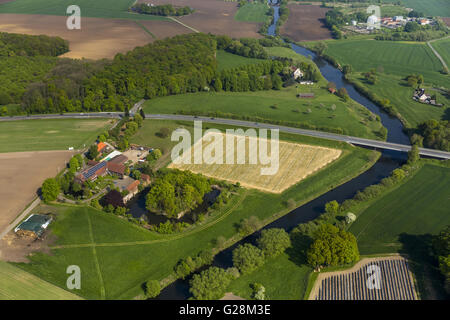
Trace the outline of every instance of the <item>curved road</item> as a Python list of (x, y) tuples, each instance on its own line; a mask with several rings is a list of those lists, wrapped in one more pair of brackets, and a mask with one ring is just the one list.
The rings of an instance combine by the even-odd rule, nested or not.
[[(146, 119), (193, 121), (195, 120), (210, 123), (215, 123), (227, 125), (246, 127), (272, 129), (277, 129), (281, 132), (303, 135), (338, 141), (341, 141), (357, 145), (381, 149), (392, 150), (403, 152), (407, 152), (411, 149), (410, 145), (399, 144), (376, 140), (362, 138), (325, 132), (313, 130), (309, 130), (263, 123), (231, 119), (206, 117), (198, 116), (182, 115), (166, 114), (146, 114)], [(121, 118), (124, 114), (120, 112), (100, 112), (96, 113), (83, 113), (57, 114), (21, 116), (5, 117), (0, 117), (0, 121), (8, 121), (34, 119), (65, 119), (76, 118), (80, 119), (93, 118)], [(425, 148), (419, 148), (420, 154), (426, 156), (443, 159), (450, 159), (450, 152), (443, 151)]]

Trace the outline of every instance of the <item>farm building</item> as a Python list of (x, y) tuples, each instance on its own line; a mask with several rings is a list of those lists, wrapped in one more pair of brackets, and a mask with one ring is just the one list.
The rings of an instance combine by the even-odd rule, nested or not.
[(294, 66), (291, 67), (292, 77), (293, 75), (294, 79), (297, 79), (303, 77), (303, 72), (298, 68)]
[(314, 93), (300, 93), (296, 96), (299, 98), (314, 98), (315, 94), (314, 96)]
[(118, 155), (113, 158), (110, 159), (112, 160), (109, 160), (109, 163), (123, 164), (128, 161), (128, 157), (124, 156), (126, 155), (120, 154), (122, 155)]
[(86, 181), (95, 181), (97, 178), (106, 174), (107, 167), (107, 163), (105, 162), (100, 162), (91, 167), (84, 170), (82, 172), (75, 176), (75, 180), (79, 183), (82, 184)]
[(107, 171), (112, 175), (119, 176), (117, 177), (122, 178), (124, 177), (126, 168), (124, 164), (111, 162), (108, 162), (106, 166), (107, 166)]
[(97, 151), (100, 153), (104, 152), (106, 150), (107, 146), (104, 142), (99, 142), (97, 145)]
[(116, 150), (114, 150), (114, 151), (105, 156), (104, 158), (100, 160), (101, 162), (106, 161), (108, 161), (119, 155), (123, 154), (122, 153)]
[(30, 216), (23, 222), (18, 226), (14, 230), (16, 234), (23, 237), (38, 238), (42, 235), (52, 220), (52, 217), (46, 215), (34, 214)]

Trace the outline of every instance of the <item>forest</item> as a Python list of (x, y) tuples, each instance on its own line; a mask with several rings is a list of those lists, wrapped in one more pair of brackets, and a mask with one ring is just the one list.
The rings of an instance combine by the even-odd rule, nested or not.
[(281, 79), (278, 75), (290, 62), (286, 60), (262, 60), (259, 64), (218, 72), (215, 54), (217, 47), (238, 52), (242, 55), (256, 57), (268, 57), (260, 43), (247, 39), (239, 40), (203, 34), (189, 34), (158, 41), (135, 49), (125, 54), (117, 54), (113, 60), (89, 61), (62, 59), (42, 81), (35, 83), (25, 92), (22, 102), (22, 107), (26, 113), (54, 113), (80, 111), (123, 111), (129, 109), (133, 102), (142, 98), (149, 99), (169, 95), (215, 90), (234, 91), (265, 90), (282, 87)]

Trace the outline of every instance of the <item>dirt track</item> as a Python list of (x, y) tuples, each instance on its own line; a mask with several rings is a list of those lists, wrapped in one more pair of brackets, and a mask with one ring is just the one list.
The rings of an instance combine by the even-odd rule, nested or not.
[[(154, 41), (154, 38), (135, 22), (130, 20), (91, 18), (82, 18), (81, 23), (81, 30), (68, 30), (66, 26), (66, 17), (62, 16), (30, 15), (8, 14), (0, 14), (0, 31), (4, 32), (19, 33), (35, 35), (45, 34), (51, 36), (60, 36), (70, 42), (70, 51), (62, 56), (73, 58), (80, 58), (84, 57), (90, 59), (113, 58), (116, 53), (120, 52), (124, 53), (138, 46), (141, 46)], [(176, 34), (181, 26), (170, 26), (167, 24), (173, 22), (157, 21), (153, 21), (152, 30), (157, 29), (169, 30), (168, 35)], [(164, 35), (164, 32), (153, 32), (151, 33)]]
[(322, 40), (331, 38), (331, 34), (328, 28), (326, 28), (322, 20), (329, 9), (314, 5), (307, 5), (289, 4), (288, 6), (290, 13), (288, 20), (281, 28), (280, 33), (284, 36), (286, 36), (295, 41), (301, 41)]
[(40, 151), (34, 152), (0, 153), (0, 202), (2, 206), (0, 213), (0, 231), (4, 230), (25, 208), (36, 196), (38, 190), (42, 183), (46, 178), (55, 176), (64, 167), (66, 162), (70, 160), (72, 153), (71, 151)]
[(187, 25), (202, 32), (223, 35), (227, 35), (231, 37), (238, 38), (249, 37), (260, 38), (261, 36), (258, 32), (261, 24), (257, 23), (241, 22), (235, 20), (234, 17), (238, 9), (237, 2), (227, 2), (219, 0), (139, 0), (140, 3), (152, 3), (156, 5), (165, 4), (172, 4), (178, 6), (188, 6), (195, 9), (195, 13), (181, 17), (174, 17), (177, 19)]

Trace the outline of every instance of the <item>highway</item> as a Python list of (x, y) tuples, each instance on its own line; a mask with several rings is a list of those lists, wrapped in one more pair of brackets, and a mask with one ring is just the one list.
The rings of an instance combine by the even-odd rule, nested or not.
[[(362, 138), (325, 132), (313, 130), (309, 130), (263, 123), (231, 119), (206, 117), (198, 116), (182, 115), (166, 114), (146, 114), (146, 119), (172, 120), (187, 121), (192, 121), (196, 120), (209, 123), (214, 123), (234, 126), (258, 128), (273, 129), (279, 129), (280, 132), (303, 135), (338, 141), (342, 141), (356, 145), (388, 150), (393, 150), (403, 152), (407, 152), (411, 149), (410, 145), (399, 144), (376, 140)], [(77, 118), (81, 119), (92, 118), (122, 118), (123, 112), (99, 112), (97, 113), (81, 113), (59, 114), (51, 114), (23, 116), (4, 117), (0, 117), (0, 122), (5, 121), (9, 121), (33, 119), (64, 119)], [(427, 156), (442, 159), (450, 159), (450, 152), (443, 151), (425, 148), (419, 148), (421, 156)]]

